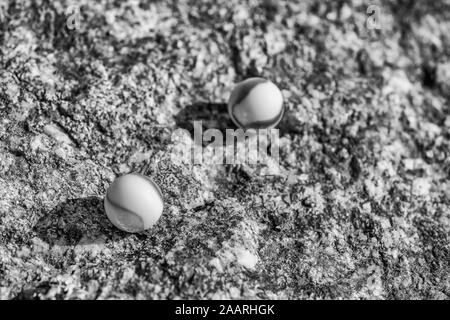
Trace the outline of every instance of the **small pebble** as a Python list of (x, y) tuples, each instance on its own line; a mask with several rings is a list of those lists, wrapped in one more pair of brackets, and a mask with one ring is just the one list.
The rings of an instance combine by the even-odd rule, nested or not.
[(104, 203), (106, 214), (113, 225), (122, 230), (128, 232), (140, 232), (151, 228), (159, 219), (163, 211), (163, 199), (162, 194), (158, 186), (150, 178), (136, 173), (132, 173), (117, 178), (110, 186), (107, 191)]
[(238, 126), (245, 129), (254, 129), (273, 128), (280, 122), (284, 114), (283, 99), (281, 92), (277, 86), (270, 81), (262, 78), (249, 78), (237, 84), (233, 90), (228, 103), (228, 111), (233, 122)]

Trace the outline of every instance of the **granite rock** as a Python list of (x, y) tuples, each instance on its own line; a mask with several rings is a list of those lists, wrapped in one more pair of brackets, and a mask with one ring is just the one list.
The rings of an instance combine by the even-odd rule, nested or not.
[[(449, 101), (450, 1), (378, 1), (382, 13), (380, 29), (367, 29), (367, 5), (361, 1), (203, 1), (79, 1), (79, 17), (67, 1), (8, 1), (0, 7), (0, 299), (171, 299), (175, 298), (290, 299), (448, 299), (450, 295), (450, 106)], [(233, 84), (253, 75), (277, 82), (285, 98), (286, 113), (280, 125), (280, 159), (265, 171), (257, 165), (198, 165), (172, 162), (171, 155), (175, 147), (171, 134), (179, 127), (191, 131), (190, 120), (202, 120), (207, 127), (233, 128), (226, 114), (226, 103)], [(166, 205), (162, 218), (154, 228), (141, 234), (127, 234), (114, 228), (107, 219), (102, 204), (106, 189), (116, 176), (135, 171), (143, 172), (156, 181), (164, 193)]]

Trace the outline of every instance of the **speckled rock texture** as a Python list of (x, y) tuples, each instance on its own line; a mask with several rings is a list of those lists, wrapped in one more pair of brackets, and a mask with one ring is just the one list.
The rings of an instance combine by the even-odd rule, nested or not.
[[(367, 29), (366, 1), (137, 1), (80, 1), (79, 28), (69, 28), (73, 16), (66, 1), (0, 1), (0, 299), (241, 299), (449, 299), (450, 293), (450, 1), (379, 1), (381, 29)], [(170, 156), (175, 144), (170, 136), (177, 128), (192, 129), (192, 120), (201, 120), (207, 128), (234, 128), (225, 108), (233, 84), (251, 76), (268, 78), (279, 86), (285, 98), (286, 113), (280, 125), (280, 162), (267, 165), (196, 165), (173, 163)], [(159, 224), (145, 233), (127, 234), (113, 227), (104, 214), (103, 201), (106, 189), (117, 176), (135, 171), (143, 172), (159, 183), (167, 204)]]

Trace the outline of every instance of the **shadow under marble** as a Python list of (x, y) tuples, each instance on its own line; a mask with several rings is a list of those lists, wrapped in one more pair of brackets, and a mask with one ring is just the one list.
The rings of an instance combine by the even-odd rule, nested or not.
[(109, 238), (115, 236), (120, 238), (127, 237), (126, 233), (119, 230), (110, 223), (104, 211), (103, 203), (103, 199), (96, 197), (80, 198), (70, 199), (58, 205), (52, 210), (46, 213), (35, 225), (34, 230), (39, 238), (50, 245), (76, 245), (83, 239), (84, 244), (95, 243), (99, 237), (106, 236)]

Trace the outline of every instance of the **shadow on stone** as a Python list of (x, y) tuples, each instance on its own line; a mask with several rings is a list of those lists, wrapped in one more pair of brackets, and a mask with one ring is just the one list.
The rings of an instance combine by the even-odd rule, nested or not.
[(88, 197), (84, 198), (71, 199), (58, 205), (55, 209), (49, 212), (39, 220), (34, 229), (38, 237), (50, 245), (76, 245), (83, 239), (83, 244), (95, 243), (98, 238), (105, 237), (110, 238), (115, 236), (122, 238), (127, 234), (115, 228), (109, 221), (104, 211), (103, 200), (98, 197)]
[(228, 115), (227, 106), (225, 103), (215, 103), (201, 102), (200, 103), (196, 103), (187, 106), (175, 116), (175, 120), (178, 127), (188, 130), (194, 139), (194, 121), (201, 121), (203, 131), (210, 129), (219, 129), (225, 137), (225, 129), (236, 129), (236, 127)]
[(280, 130), (280, 137), (284, 136), (285, 135), (295, 135), (302, 134), (305, 128), (305, 124), (300, 121), (295, 115), (288, 111), (285, 111), (285, 113), (282, 119), (278, 125), (274, 128)]

